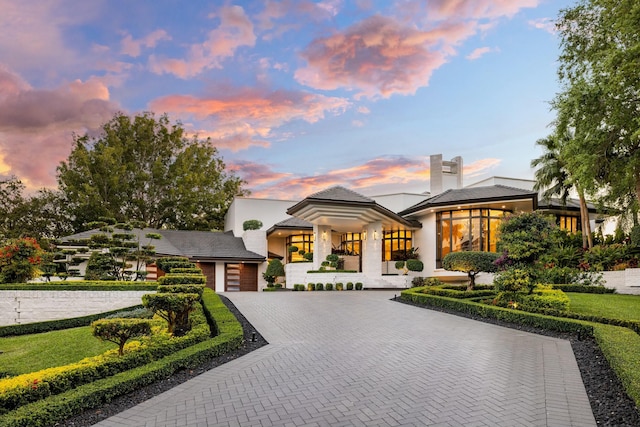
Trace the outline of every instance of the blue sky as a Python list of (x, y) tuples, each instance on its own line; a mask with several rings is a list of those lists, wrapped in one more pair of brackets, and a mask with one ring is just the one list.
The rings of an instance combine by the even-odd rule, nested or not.
[(534, 141), (549, 134), (553, 114), (548, 106), (558, 89), (556, 74), (559, 41), (552, 25), (560, 10), (574, 4), (564, 0), (427, 0), (226, 1), (22, 0), (0, 0), (0, 177), (15, 175), (31, 188), (56, 187), (55, 169), (70, 153), (73, 134), (94, 133), (119, 110), (132, 114), (148, 110), (181, 121), (188, 131), (212, 139), (230, 170), (245, 179), (254, 196), (295, 199), (334, 185), (343, 185), (367, 195), (404, 191), (428, 191), (428, 155), (463, 156), (466, 184), (494, 175), (531, 178), (530, 160), (541, 154)]

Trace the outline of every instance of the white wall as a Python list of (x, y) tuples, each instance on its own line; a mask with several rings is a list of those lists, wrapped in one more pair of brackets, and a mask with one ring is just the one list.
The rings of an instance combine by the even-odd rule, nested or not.
[(286, 213), (287, 209), (297, 203), (297, 201), (287, 200), (247, 198), (243, 197), (235, 197), (225, 217), (225, 231), (233, 231), (235, 237), (241, 237), (243, 232), (243, 223), (247, 220), (260, 220), (263, 224), (261, 230), (266, 230), (275, 224), (290, 217)]
[(21, 324), (78, 317), (110, 311), (141, 304), (142, 295), (156, 292), (154, 291), (13, 291), (0, 291), (0, 326), (16, 324)]

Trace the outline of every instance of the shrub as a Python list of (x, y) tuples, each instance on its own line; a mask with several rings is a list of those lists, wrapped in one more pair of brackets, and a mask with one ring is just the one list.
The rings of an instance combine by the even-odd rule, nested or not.
[(358, 290), (362, 290), (363, 288), (363, 283), (359, 282), (358, 281), (355, 285), (355, 289)]
[(195, 264), (189, 261), (189, 259), (185, 257), (179, 257), (175, 256), (173, 257), (163, 257), (156, 259), (155, 263), (157, 267), (161, 270), (166, 273), (170, 273), (173, 268), (194, 268)]
[(307, 289), (308, 291), (312, 291), (315, 290), (315, 284), (313, 283), (308, 283), (307, 285)]
[(162, 318), (168, 322), (168, 332), (175, 336), (182, 336), (191, 329), (191, 323), (188, 315), (194, 310), (196, 304), (201, 297), (197, 294), (169, 293), (160, 293), (156, 294), (146, 294), (142, 296), (143, 305), (151, 310)]
[(323, 291), (324, 289), (323, 283), (316, 283), (315, 288), (316, 291)]
[(427, 286), (438, 286), (443, 285), (443, 282), (439, 279), (436, 277), (429, 277), (424, 280), (424, 285)]
[(306, 252), (303, 256), (304, 259), (308, 261), (313, 261), (313, 253), (311, 252)]
[(403, 270), (405, 266), (405, 261), (403, 260), (398, 260), (400, 261), (396, 261), (394, 265), (396, 270)]
[(339, 282), (337, 283), (336, 284), (336, 290), (338, 291), (342, 291), (344, 287), (343, 283)]
[(200, 268), (196, 267), (191, 267), (193, 268), (172, 268), (171, 271), (172, 274), (193, 274), (202, 275), (202, 271)]
[(243, 229), (244, 231), (251, 230), (256, 230), (260, 229), (263, 225), (262, 221), (257, 220), (253, 219), (251, 220), (247, 220), (243, 222)]
[(34, 238), (27, 237), (23, 238), (10, 240), (4, 247), (0, 248), (0, 283), (23, 283), (35, 277), (39, 274), (38, 266), (42, 263), (43, 250)]
[(425, 284), (425, 278), (418, 276), (415, 277), (414, 276), (411, 282), (412, 283), (412, 287), (417, 287), (426, 285)]
[(354, 288), (354, 284), (352, 282), (348, 282), (346, 286), (346, 289), (349, 290), (353, 290)]
[(333, 289), (333, 284), (331, 283), (327, 283), (325, 286), (325, 290), (330, 291), (334, 290)]
[(406, 262), (406, 266), (409, 271), (419, 272), (423, 271), (424, 267), (424, 266), (423, 262), (417, 259), (408, 259)]
[(510, 269), (499, 273), (495, 279), (494, 284), (497, 292), (508, 292), (512, 293), (519, 292), (530, 293), (533, 288), (531, 277), (528, 271), (521, 269)]
[(281, 261), (277, 258), (269, 261), (266, 270), (263, 274), (263, 279), (269, 283), (274, 283), (277, 278), (285, 275), (284, 267)]
[(116, 319), (101, 319), (96, 321), (91, 324), (93, 335), (104, 341), (114, 342), (118, 347), (118, 355), (122, 356), (124, 351), (124, 347), (127, 341), (132, 338), (151, 334), (151, 325), (149, 320), (145, 319), (126, 318)]
[(467, 273), (469, 280), (468, 290), (474, 290), (476, 275), (482, 272), (493, 272), (497, 271), (497, 267), (495, 261), (501, 256), (497, 253), (478, 251), (462, 251), (460, 252), (449, 252), (443, 259), (442, 264), (444, 269), (451, 271), (457, 271)]
[(158, 284), (162, 286), (179, 285), (185, 285), (189, 284), (198, 285), (204, 285), (206, 282), (206, 276), (199, 274), (178, 274), (170, 273), (163, 276), (158, 279)]
[(203, 293), (205, 286), (203, 285), (162, 285), (157, 288), (159, 293), (186, 293), (197, 294), (201, 297)]
[(295, 253), (299, 251), (299, 248), (297, 246), (293, 245), (292, 245), (287, 248), (287, 249), (290, 254)]
[(151, 310), (142, 307), (138, 307), (130, 310), (121, 311), (105, 316), (104, 319), (151, 319), (154, 314)]

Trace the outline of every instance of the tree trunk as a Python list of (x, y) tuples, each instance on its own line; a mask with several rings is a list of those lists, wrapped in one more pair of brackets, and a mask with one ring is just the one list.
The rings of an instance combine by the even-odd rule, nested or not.
[(579, 199), (580, 203), (580, 212), (582, 228), (583, 245), (583, 249), (591, 249), (593, 246), (593, 241), (591, 233), (591, 229), (590, 225), (589, 214), (587, 203), (582, 189), (578, 188)]

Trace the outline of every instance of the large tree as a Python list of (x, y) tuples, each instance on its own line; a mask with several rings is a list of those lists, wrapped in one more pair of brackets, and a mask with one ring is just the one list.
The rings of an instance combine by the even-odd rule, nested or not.
[(640, 194), (640, 72), (640, 32), (637, 27), (640, 20), (640, 3), (636, 0), (580, 0), (577, 5), (562, 11), (557, 26), (561, 39), (561, 49), (559, 75), (563, 88), (552, 104), (558, 114), (557, 123), (558, 136), (571, 131), (574, 137), (561, 147), (562, 157), (574, 177), (585, 185), (584, 190), (599, 197), (606, 202), (614, 202), (626, 210), (636, 210)]
[(74, 147), (67, 161), (62, 162), (58, 168), (59, 188), (66, 196), (76, 229), (81, 229), (84, 224), (98, 217), (112, 217), (119, 221), (132, 220), (144, 222), (151, 227), (206, 230), (222, 229), (225, 214), (234, 196), (246, 194), (242, 187), (244, 181), (225, 170), (225, 165), (210, 140), (200, 140), (195, 136), (188, 138), (181, 124), (171, 124), (166, 115), (157, 118), (151, 113), (139, 114), (132, 118), (120, 112), (104, 125), (99, 136), (83, 135), (74, 137)]
[(588, 208), (583, 187), (575, 179), (567, 168), (566, 161), (562, 158), (561, 149), (563, 145), (571, 142), (572, 136), (570, 133), (566, 133), (561, 137), (554, 135), (538, 140), (537, 144), (543, 148), (544, 152), (539, 158), (535, 159), (531, 162), (531, 166), (537, 169), (535, 173), (536, 183), (533, 190), (541, 191), (544, 199), (549, 200), (555, 197), (559, 197), (562, 204), (565, 204), (572, 190), (576, 192), (579, 198), (582, 236), (583, 242), (583, 248), (590, 249), (593, 245)]

